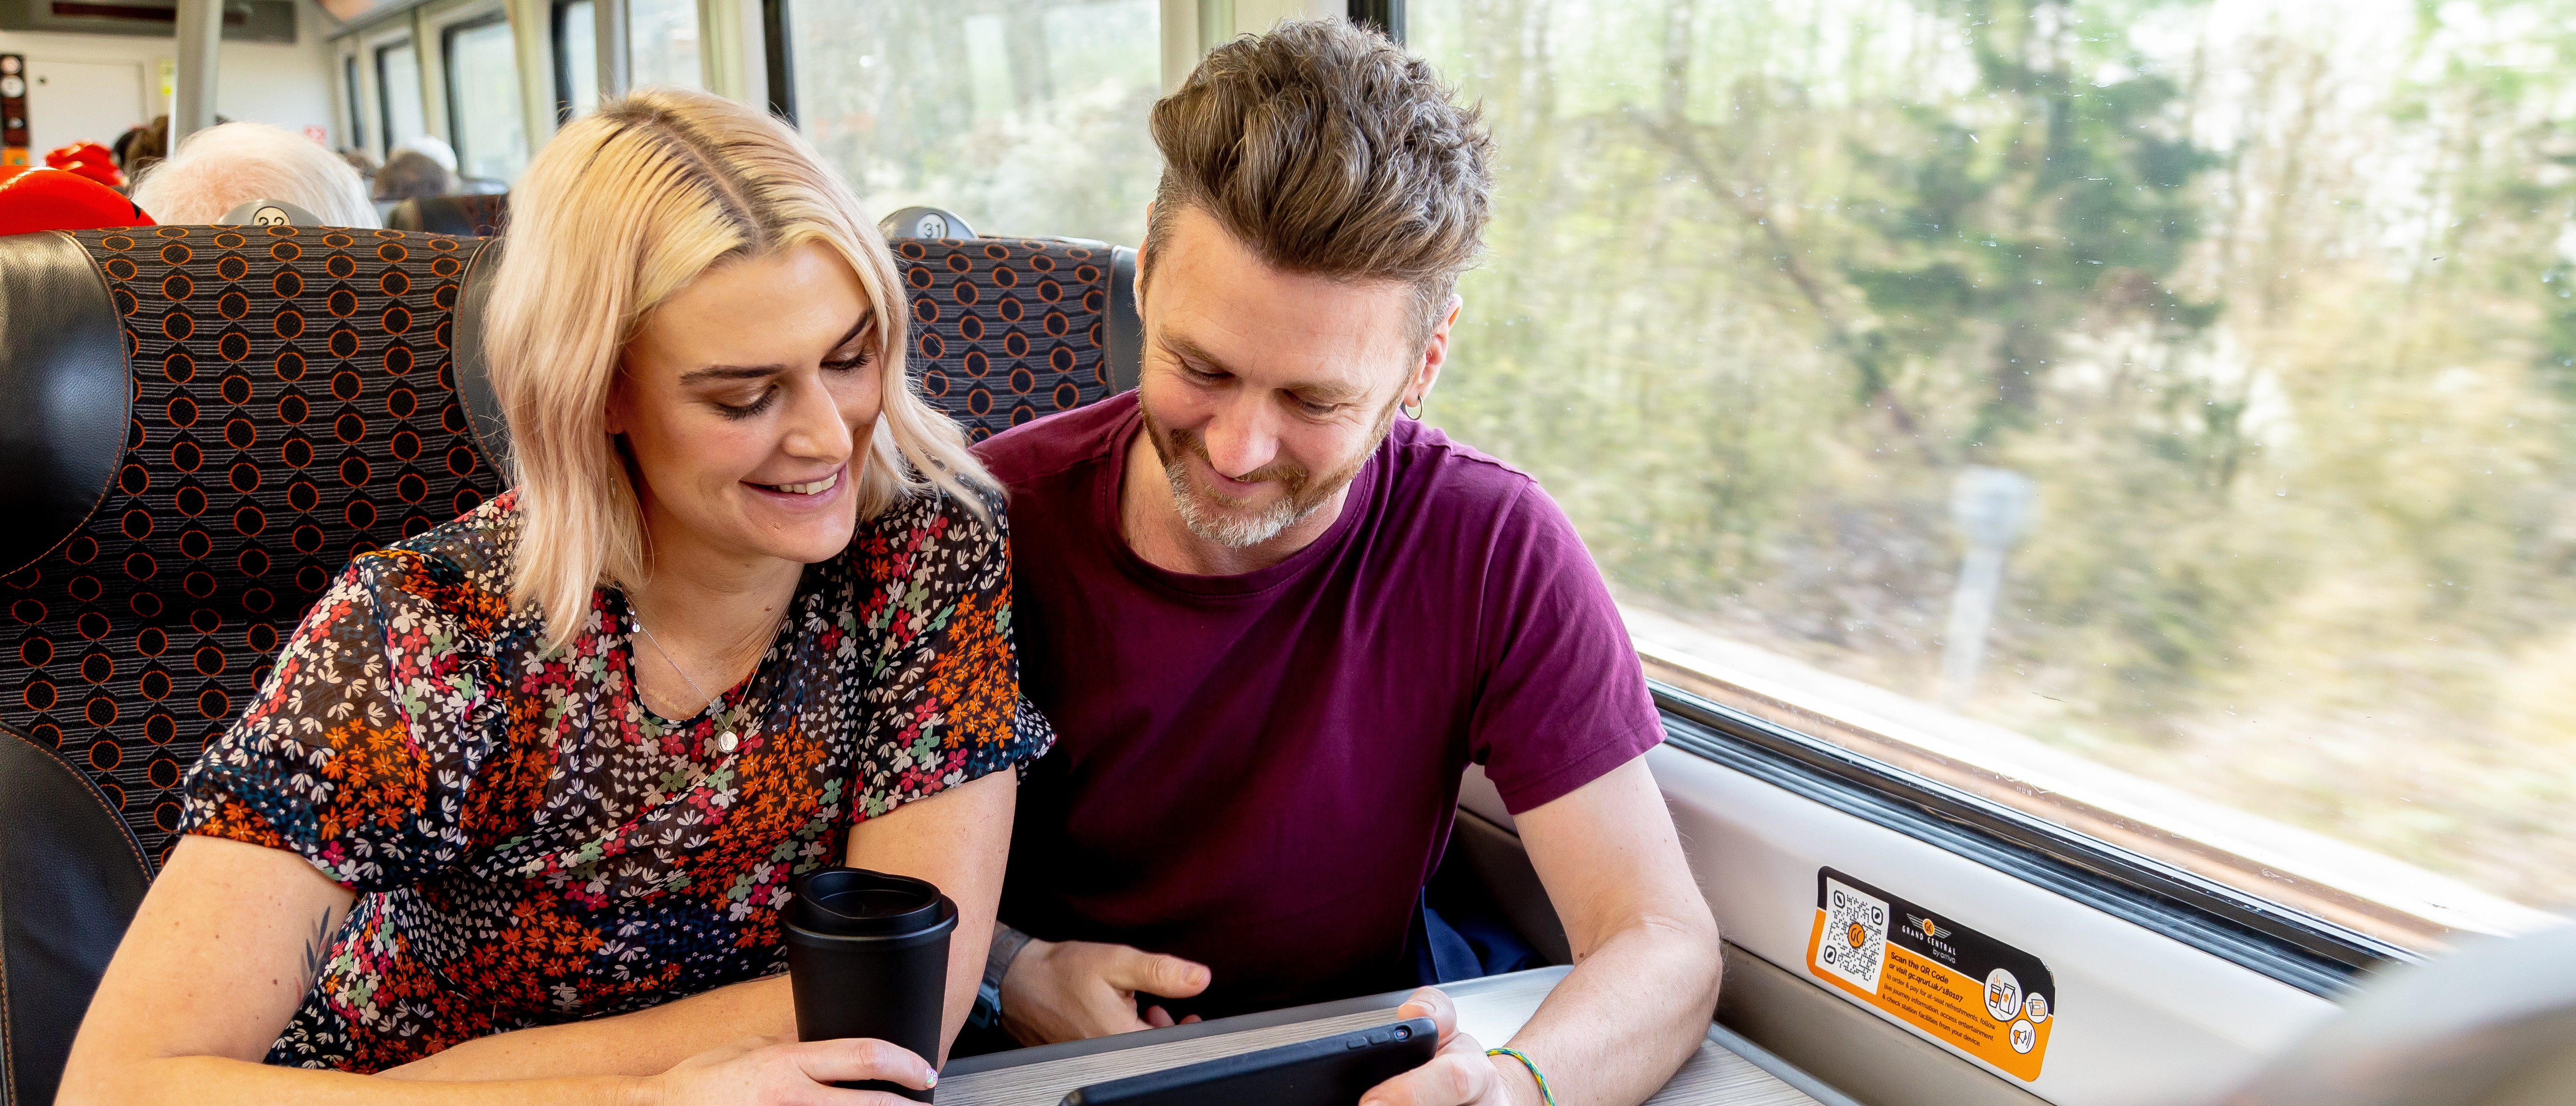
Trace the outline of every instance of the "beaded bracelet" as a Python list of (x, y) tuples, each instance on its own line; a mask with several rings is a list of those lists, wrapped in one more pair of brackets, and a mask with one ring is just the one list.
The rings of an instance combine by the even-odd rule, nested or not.
[(1547, 1078), (1533, 1060), (1519, 1050), (1507, 1047), (1497, 1047), (1486, 1050), (1486, 1056), (1506, 1056), (1519, 1062), (1533, 1078), (1541, 1094), (1544, 1106), (1558, 1106)]

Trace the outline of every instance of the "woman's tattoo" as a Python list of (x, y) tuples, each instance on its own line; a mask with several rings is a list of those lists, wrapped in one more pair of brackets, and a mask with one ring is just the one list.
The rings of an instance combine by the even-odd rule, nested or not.
[(315, 933), (307, 939), (304, 947), (305, 969), (305, 989), (308, 993), (319, 980), (327, 952), (336, 928), (333, 923), (333, 910), (326, 906), (317, 922)]

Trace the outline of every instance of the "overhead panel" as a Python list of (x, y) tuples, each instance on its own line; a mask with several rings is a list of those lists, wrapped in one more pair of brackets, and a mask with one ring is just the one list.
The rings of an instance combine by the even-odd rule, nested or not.
[[(178, 16), (176, 0), (0, 0), (0, 30), (109, 34), (167, 38), (174, 36)], [(298, 39), (293, 0), (224, 0), (222, 40), (291, 43)], [(331, 0), (324, 6), (334, 9), (350, 0)]]

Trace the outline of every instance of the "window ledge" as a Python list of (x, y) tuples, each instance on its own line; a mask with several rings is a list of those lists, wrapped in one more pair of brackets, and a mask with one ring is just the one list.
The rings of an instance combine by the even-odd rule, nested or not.
[(1805, 664), (1792, 658), (1700, 631), (1669, 617), (1623, 604), (1621, 610), (1650, 678), (2157, 863), (2402, 948), (2428, 953), (2452, 946), (2458, 933), (2512, 935), (2563, 924), (2565, 920), (2415, 866), (2300, 828), (2221, 805), (2045, 744), (2033, 738)]

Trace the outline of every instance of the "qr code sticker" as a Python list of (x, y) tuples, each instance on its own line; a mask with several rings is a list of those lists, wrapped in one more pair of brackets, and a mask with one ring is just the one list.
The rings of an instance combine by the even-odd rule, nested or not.
[(1885, 958), (1885, 943), (1889, 913), (1885, 902), (1828, 878), (1823, 929), (1817, 939), (1816, 968), (1834, 973), (1865, 992), (1875, 995)]

